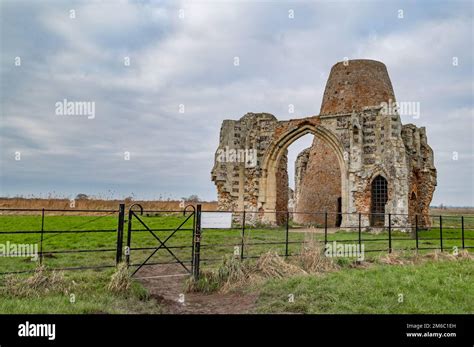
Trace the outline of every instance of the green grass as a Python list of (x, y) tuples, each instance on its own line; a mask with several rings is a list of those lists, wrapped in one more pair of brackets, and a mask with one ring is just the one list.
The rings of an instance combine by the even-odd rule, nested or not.
[[(411, 313), (470, 313), (474, 313), (474, 288), (473, 284), (474, 264), (471, 259), (457, 261), (432, 261), (415, 265), (377, 265), (368, 269), (346, 269), (320, 276), (296, 277), (284, 280), (271, 280), (266, 283), (261, 290), (258, 302), (258, 313), (306, 313), (310, 314), (355, 313), (393, 314), (400, 313), (406, 314)], [(294, 294), (294, 303), (289, 303), (289, 294)], [(403, 294), (403, 302), (399, 302), (400, 294)]]
[[(360, 312), (367, 313), (474, 313), (472, 305), (473, 287), (468, 285), (468, 279), (472, 281), (473, 261), (454, 262), (434, 262), (421, 265), (399, 266), (377, 265), (367, 269), (348, 269), (318, 277), (302, 277), (279, 281), (270, 281), (264, 285), (259, 302), (259, 312), (352, 313)], [(35, 297), (25, 298), (3, 293), (0, 300), (0, 313), (93, 313), (97, 312), (118, 313), (156, 313), (160, 311), (159, 306), (147, 297), (146, 291), (138, 284), (134, 284), (132, 294), (125, 296), (111, 293), (106, 288), (115, 264), (115, 259), (117, 219), (115, 215), (101, 216), (55, 216), (47, 215), (44, 222), (43, 250), (46, 254), (42, 262), (49, 268), (107, 265), (113, 268), (97, 271), (69, 271), (65, 273), (66, 279), (72, 283), (76, 299), (75, 304), (69, 303), (69, 296), (62, 292), (53, 292)], [(241, 230), (237, 228), (230, 230), (203, 230), (201, 249), (202, 269), (216, 268), (220, 261), (205, 261), (205, 259), (218, 259), (234, 253), (236, 247), (240, 248), (242, 240)], [(41, 215), (0, 215), (0, 244), (17, 243), (40, 244), (40, 234), (2, 233), (8, 231), (41, 231)], [(285, 227), (265, 228), (258, 227), (245, 229), (245, 256), (256, 257), (270, 250), (276, 250), (280, 254), (285, 254), (285, 244), (262, 245), (261, 242), (285, 242), (286, 232)], [(186, 248), (171, 248), (180, 260), (190, 262), (192, 246), (192, 218), (176, 234), (166, 242), (166, 246)], [(166, 216), (140, 217), (151, 229), (171, 229), (168, 231), (154, 231), (163, 242), (186, 217), (176, 214)], [(362, 241), (366, 251), (377, 250), (383, 251), (366, 253), (366, 259), (388, 253), (388, 240), (387, 231), (376, 234), (362, 231)], [(457, 220), (443, 220), (444, 248), (450, 252), (454, 246), (461, 248), (461, 229)], [(158, 247), (158, 241), (134, 218), (131, 248)], [(0, 257), (0, 272), (34, 270), (38, 263), (25, 258), (11, 257)], [(419, 247), (439, 247), (439, 226), (435, 225), (430, 231), (419, 231)], [(415, 241), (410, 234), (393, 230), (392, 235), (392, 249), (409, 249), (415, 247)], [(354, 230), (328, 234), (328, 241), (358, 243), (358, 231)], [(289, 235), (289, 254), (296, 254), (301, 250), (301, 243), (309, 236), (304, 233), (292, 231)], [(131, 263), (138, 264), (142, 263), (154, 249), (131, 250)], [(163, 248), (151, 258), (149, 262), (169, 262), (175, 259)], [(50, 253), (58, 250), (100, 249), (109, 251), (86, 253)], [(324, 233), (310, 234), (319, 241), (324, 242)], [(465, 230), (465, 238), (474, 238), (474, 230)], [(295, 304), (286, 303), (289, 294), (295, 294)], [(75, 230), (85, 232), (60, 234), (54, 231)], [(397, 303), (399, 293), (404, 294), (404, 303)], [(473, 240), (466, 240), (465, 246), (474, 246)], [(126, 243), (127, 222), (125, 223), (124, 247)], [(5, 278), (0, 275), (0, 292)], [(112, 230), (109, 232), (92, 232), (98, 230)]]
[[(160, 313), (160, 305), (153, 299), (149, 298), (147, 291), (135, 281), (127, 294), (114, 293), (107, 289), (113, 270), (99, 271), (89, 271), (67, 272), (64, 279), (67, 286), (67, 291), (53, 289), (47, 292), (39, 292), (35, 295), (19, 295), (8, 290), (6, 286), (7, 277), (0, 277), (0, 314), (33, 314), (37, 313), (60, 314), (83, 314), (106, 313), (116, 314), (135, 313)], [(26, 281), (27, 275), (16, 275), (18, 280)], [(75, 299), (71, 302), (72, 293)]]

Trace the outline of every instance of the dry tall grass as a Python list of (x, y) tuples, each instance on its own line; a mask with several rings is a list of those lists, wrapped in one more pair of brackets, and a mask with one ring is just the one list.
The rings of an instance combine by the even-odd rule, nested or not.
[(278, 255), (276, 251), (270, 251), (260, 256), (255, 265), (254, 271), (262, 277), (267, 278), (282, 278), (297, 275), (308, 274), (305, 270), (298, 266), (287, 261), (283, 258)]
[(410, 265), (422, 263), (428, 261), (454, 261), (467, 259), (474, 260), (474, 255), (466, 250), (461, 250), (456, 254), (448, 252), (442, 252), (439, 250), (435, 250), (435, 251), (428, 253), (423, 254), (410, 252), (397, 251), (390, 253), (382, 255), (375, 261), (377, 262), (389, 265)]
[(116, 271), (112, 275), (109, 283), (107, 289), (113, 293), (124, 294), (128, 293), (132, 285), (133, 280), (129, 270), (126, 263), (123, 262), (118, 265)]
[[(62, 209), (71, 210), (71, 211), (84, 209), (99, 210), (117, 210), (120, 203), (125, 203), (127, 209), (133, 204), (137, 203), (142, 205), (145, 210), (171, 210), (182, 211), (182, 205), (181, 201), (149, 201), (139, 200), (135, 201), (129, 200), (112, 200), (90, 199), (80, 199), (74, 201), (74, 207), (71, 209), (71, 201), (67, 199), (46, 199), (34, 198), (30, 199), (24, 198), (0, 198), (0, 208), (13, 208), (36, 209)], [(199, 202), (202, 206), (203, 210), (207, 210), (212, 211), (217, 209), (217, 202)], [(25, 212), (18, 211), (20, 212), (11, 212), (18, 214), (25, 214)], [(61, 214), (60, 212), (56, 212), (53, 214)], [(196, 205), (196, 203), (188, 203), (191, 204)], [(2, 213), (5, 214), (4, 210)]]
[(296, 258), (297, 264), (305, 271), (312, 274), (317, 273), (329, 272), (330, 271), (335, 270), (339, 267), (333, 262), (333, 259), (325, 256), (324, 249), (311, 233), (305, 236), (305, 241), (302, 245), (300, 253)]
[(10, 275), (6, 276), (2, 290), (4, 294), (19, 297), (30, 297), (35, 296), (39, 297), (40, 295), (53, 292), (58, 293), (56, 292), (68, 293), (70, 284), (64, 279), (64, 273), (60, 271), (49, 271), (43, 266), (38, 266), (35, 271), (31, 276), (25, 277), (21, 275)]
[(186, 290), (193, 292), (210, 292), (214, 291), (227, 292), (252, 285), (256, 285), (267, 279), (274, 278), (286, 278), (299, 275), (305, 275), (323, 273), (335, 270), (339, 267), (331, 259), (324, 256), (324, 252), (321, 246), (314, 240), (312, 239), (305, 242), (299, 255), (292, 259), (286, 259), (278, 255), (277, 251), (269, 251), (260, 256), (256, 261), (247, 260), (241, 261), (238, 257), (225, 257), (217, 270), (211, 271), (204, 271), (198, 281), (190, 280), (186, 283)]

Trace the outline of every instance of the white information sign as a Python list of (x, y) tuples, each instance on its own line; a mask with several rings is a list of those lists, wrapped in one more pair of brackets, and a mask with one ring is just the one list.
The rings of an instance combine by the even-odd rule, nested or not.
[(201, 229), (210, 228), (231, 228), (232, 222), (232, 212), (201, 212)]

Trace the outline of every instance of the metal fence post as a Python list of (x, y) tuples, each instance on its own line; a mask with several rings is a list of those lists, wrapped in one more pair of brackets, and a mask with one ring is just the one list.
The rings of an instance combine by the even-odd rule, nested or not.
[(358, 236), (359, 250), (361, 246), (361, 214), (359, 211), (358, 218)]
[(465, 249), (465, 244), (464, 229), (464, 216), (461, 216), (461, 220), (462, 234), (462, 249)]
[(289, 253), (288, 245), (289, 243), (289, 215), (290, 217), (289, 211), (287, 211), (286, 216), (286, 227), (285, 244), (285, 257), (288, 257)]
[(127, 266), (130, 266), (130, 257), (131, 249), (130, 251), (131, 243), (132, 223), (133, 212), (130, 207), (128, 217), (128, 225), (127, 240), (126, 251), (125, 249), (126, 262)]
[[(192, 234), (191, 257), (191, 268), (193, 272), (194, 270), (194, 248), (195, 244), (194, 243), (196, 228), (196, 211), (194, 207), (193, 208), (193, 227)], [(184, 210), (184, 214), (185, 216), (185, 212)], [(186, 208), (185, 209), (186, 211)]]
[(416, 214), (415, 217), (415, 230), (416, 246), (416, 250), (420, 249), (419, 248), (419, 244), (418, 231), (418, 214)]
[(200, 252), (201, 230), (201, 211), (202, 207), (201, 204), (197, 204), (196, 217), (196, 227), (194, 243), (193, 268), (193, 274), (194, 280), (198, 280), (199, 279), (200, 269)]
[(122, 260), (123, 235), (124, 228), (125, 210), (125, 204), (120, 204), (119, 207), (118, 219), (117, 236), (116, 258), (116, 265), (118, 265)]
[(241, 260), (245, 259), (244, 258), (244, 246), (245, 228), (245, 223), (246, 213), (244, 209), (243, 213), (242, 222), (242, 233), (241, 248), (240, 257), (241, 255)]
[(43, 246), (44, 228), (44, 222), (45, 214), (45, 210), (43, 207), (42, 212), (41, 229), (40, 246), (40, 265), (42, 265), (43, 261)]
[(328, 237), (327, 232), (328, 234), (327, 226), (327, 222), (328, 218), (327, 211), (325, 211), (325, 217), (324, 230), (325, 246), (327, 245), (327, 235)]
[(443, 252), (443, 243), (442, 226), (442, 217), (440, 214), (439, 218), (440, 228), (440, 242), (441, 252)]
[(392, 253), (392, 245), (391, 228), (391, 213), (389, 213), (388, 216), (388, 228), (389, 244), (389, 253)]

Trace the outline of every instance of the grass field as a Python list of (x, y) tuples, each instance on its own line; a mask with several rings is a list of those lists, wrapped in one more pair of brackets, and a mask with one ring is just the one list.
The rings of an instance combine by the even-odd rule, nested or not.
[[(472, 277), (473, 268), (472, 261), (423, 264), (399, 267), (380, 265), (367, 269), (344, 268), (337, 272), (320, 277), (298, 277), (285, 280), (271, 280), (262, 287), (258, 307), (258, 312), (340, 312), (388, 312), (448, 312), (457, 313), (474, 311), (467, 299), (469, 294), (472, 299), (472, 287), (466, 279)], [(160, 313), (160, 307), (137, 283), (127, 296), (109, 293), (106, 288), (115, 267), (117, 215), (70, 215), (66, 216), (46, 215), (43, 227), (44, 231), (42, 246), (44, 254), (43, 264), (50, 268), (64, 268), (86, 266), (111, 266), (103, 270), (91, 270), (69, 271), (65, 273), (65, 281), (74, 287), (76, 302), (71, 304), (68, 296), (61, 291), (40, 294), (34, 297), (23, 298), (5, 293), (0, 301), (0, 313), (81, 313), (102, 312), (119, 313), (124, 312), (139, 313), (143, 312)], [(215, 268), (223, 256), (235, 254), (236, 249), (241, 251), (242, 231), (238, 226), (230, 230), (203, 229), (201, 249), (202, 269)], [(0, 244), (36, 244), (40, 247), (41, 234), (24, 232), (41, 230), (41, 215), (0, 215)], [(275, 250), (280, 254), (285, 254), (286, 229), (282, 228), (246, 228), (244, 238), (244, 256), (256, 257), (270, 250)], [(133, 219), (131, 264), (142, 263), (159, 243), (137, 220)], [(192, 242), (192, 217), (166, 243), (177, 257), (188, 264), (191, 260)], [(163, 242), (186, 217), (175, 215), (140, 217), (150, 229), (168, 229), (154, 232)], [(387, 230), (376, 234), (363, 231), (361, 235), (367, 258), (374, 258), (388, 252)], [(443, 222), (443, 247), (448, 252), (452, 252), (454, 246), (461, 248), (461, 233), (459, 218), (454, 217)], [(300, 232), (293, 227), (289, 234), (289, 254), (298, 254), (302, 243), (310, 237), (323, 243), (325, 237), (320, 228), (310, 233)], [(38, 264), (28, 258), (10, 257), (0, 257), (0, 272), (34, 270)], [(440, 248), (439, 226), (435, 225), (430, 231), (419, 231), (419, 247)], [(392, 248), (403, 250), (415, 248), (415, 241), (410, 234), (393, 230), (392, 235)], [(328, 242), (358, 243), (358, 231), (341, 230), (328, 235)], [(167, 262), (174, 261), (173, 257), (162, 248), (149, 262)], [(470, 220), (465, 226), (465, 246), (474, 246), (472, 226)], [(402, 306), (393, 296), (405, 291), (410, 292)], [(297, 301), (291, 305), (284, 300), (291, 293), (295, 294)], [(76, 250), (103, 250), (99, 252), (68, 253)], [(0, 289), (5, 287), (2, 275)]]
[[(474, 313), (474, 288), (472, 284), (474, 280), (474, 263), (471, 259), (460, 261), (436, 261), (413, 265), (377, 265), (371, 268), (346, 268), (339, 271), (322, 276), (314, 276), (298, 277), (282, 280), (270, 280), (261, 288), (258, 304), (258, 312), (263, 313), (375, 313), (379, 314), (414, 313)], [(294, 302), (289, 302), (289, 294), (294, 296)]]

